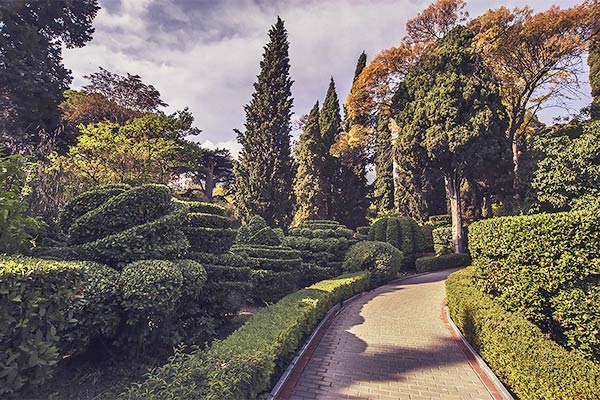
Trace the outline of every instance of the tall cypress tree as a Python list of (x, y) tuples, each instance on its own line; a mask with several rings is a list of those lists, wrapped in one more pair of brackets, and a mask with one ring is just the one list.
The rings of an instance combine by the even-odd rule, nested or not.
[(264, 47), (263, 59), (260, 64), (261, 69), (254, 87), (255, 91), (249, 104), (245, 106), (246, 119), (245, 132), (237, 131), (238, 141), (242, 147), (239, 159), (234, 168), (236, 179), (235, 185), (236, 215), (245, 222), (255, 215), (260, 215), (271, 225), (287, 227), (291, 218), (293, 206), (292, 186), (295, 172), (290, 147), (291, 111), (293, 100), (291, 96), (291, 87), (293, 82), (289, 76), (290, 63), (288, 53), (289, 45), (283, 21), (278, 17), (276, 24), (269, 31), (269, 43)]
[(334, 79), (331, 78), (324, 102), (320, 113), (319, 122), (321, 131), (322, 141), (325, 151), (325, 159), (324, 172), (323, 176), (325, 181), (326, 209), (325, 213), (328, 218), (334, 218), (336, 208), (334, 204), (335, 183), (337, 172), (339, 168), (339, 159), (330, 155), (329, 151), (331, 147), (335, 142), (337, 136), (342, 130), (339, 100), (336, 91)]
[(326, 149), (323, 143), (319, 123), (319, 103), (317, 102), (310, 112), (297, 146), (295, 150), (296, 156), (297, 171), (294, 183), (294, 191), (296, 199), (296, 209), (294, 217), (293, 224), (297, 225), (308, 219), (321, 219), (326, 218), (326, 184), (324, 174)]
[(394, 210), (394, 177), (393, 172), (394, 168), (393, 161), (392, 136), (389, 126), (389, 115), (381, 108), (378, 113), (378, 122), (375, 141), (375, 169), (376, 177), (374, 191), (374, 197), (376, 209), (378, 213)]
[(588, 55), (589, 77), (592, 98), (591, 113), (591, 119), (600, 119), (600, 37), (593, 40), (590, 46)]

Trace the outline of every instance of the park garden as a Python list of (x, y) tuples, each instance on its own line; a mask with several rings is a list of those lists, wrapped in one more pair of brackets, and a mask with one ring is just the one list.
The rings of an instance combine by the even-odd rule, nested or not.
[[(245, 107), (245, 129), (235, 131), (242, 150), (236, 160), (227, 149), (208, 150), (192, 139), (201, 134), (188, 108), (167, 115), (159, 91), (136, 75), (119, 75), (101, 67), (80, 90), (69, 87), (72, 79), (61, 58), (61, 47), (83, 47), (93, 36), (92, 22), (99, 8), (96, 0), (66, 2), (0, 2), (0, 158), (0, 397), (20, 399), (264, 399), (329, 309), (345, 300), (407, 275), (461, 267), (446, 280), (448, 308), (456, 325), (515, 397), (523, 399), (600, 399), (600, 8), (596, 1), (588, 0), (567, 9), (498, 8), (471, 18), (463, 0), (437, 0), (406, 24), (406, 36), (368, 62), (364, 52), (358, 57), (351, 91), (341, 107), (333, 77), (323, 98), (299, 119), (297, 140), (292, 139), (293, 104), (288, 35), (283, 19), (277, 17), (269, 32), (252, 97)], [(538, 111), (577, 92), (582, 70), (587, 64), (592, 104), (549, 126), (540, 121)]]

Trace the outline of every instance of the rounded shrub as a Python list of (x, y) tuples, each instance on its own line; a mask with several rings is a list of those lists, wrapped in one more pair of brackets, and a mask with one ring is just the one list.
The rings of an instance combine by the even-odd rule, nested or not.
[(352, 272), (359, 271), (371, 271), (374, 284), (380, 284), (396, 277), (402, 266), (404, 261), (404, 256), (402, 252), (387, 242), (373, 241), (362, 241), (353, 245), (348, 251), (344, 260), (343, 265), (344, 271)]
[(171, 191), (167, 186), (150, 184), (134, 188), (111, 198), (100, 206), (85, 214), (74, 222), (69, 229), (69, 244), (77, 244), (91, 242), (98, 239), (156, 219), (168, 213), (171, 209)]
[(406, 267), (412, 267), (417, 255), (427, 251), (427, 245), (421, 229), (415, 220), (411, 218), (405, 217), (390, 216), (381, 218), (374, 222), (369, 231), (369, 240), (387, 242), (403, 252), (405, 257)]
[(454, 251), (454, 246), (452, 234), (452, 227), (440, 227), (432, 230), (432, 234), (434, 250), (437, 256), (440, 256), (446, 254), (452, 254)]
[(183, 275), (180, 266), (174, 262), (163, 260), (142, 260), (128, 264), (123, 270), (119, 279), (122, 292), (122, 306), (126, 314), (126, 322), (132, 333), (127, 338), (141, 346), (148, 342), (169, 324), (181, 295), (183, 280)]

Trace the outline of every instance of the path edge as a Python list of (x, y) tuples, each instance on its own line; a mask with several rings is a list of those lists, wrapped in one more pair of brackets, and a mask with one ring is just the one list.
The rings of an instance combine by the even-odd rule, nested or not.
[[(449, 310), (446, 303), (446, 299), (444, 299), (442, 310), (445, 322), (453, 337), (457, 341), (460, 348), (467, 357), (469, 362), (494, 399), (501, 400), (515, 400), (515, 399), (493, 371), (467, 340), (450, 316)], [(472, 365), (474, 361), (477, 365)]]
[(408, 279), (429, 274), (432, 272), (424, 272), (422, 273), (412, 274), (395, 279), (373, 289), (359, 293), (333, 306), (323, 318), (311, 334), (309, 338), (302, 348), (288, 365), (286, 369), (269, 394), (268, 400), (276, 400), (286, 386), (290, 377), (311, 346), (318, 346), (321, 339), (319, 335), (326, 324), (334, 319), (341, 310), (354, 301), (370, 292), (385, 286), (401, 282)]

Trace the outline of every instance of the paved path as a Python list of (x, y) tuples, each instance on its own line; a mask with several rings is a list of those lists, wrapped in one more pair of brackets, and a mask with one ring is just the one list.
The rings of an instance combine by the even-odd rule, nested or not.
[(350, 303), (334, 318), (295, 384), (281, 395), (280, 399), (400, 399), (493, 399), (487, 389), (470, 365), (466, 357), (457, 345), (441, 318), (445, 290), (444, 281), (451, 271), (442, 271), (412, 278), (382, 287)]

